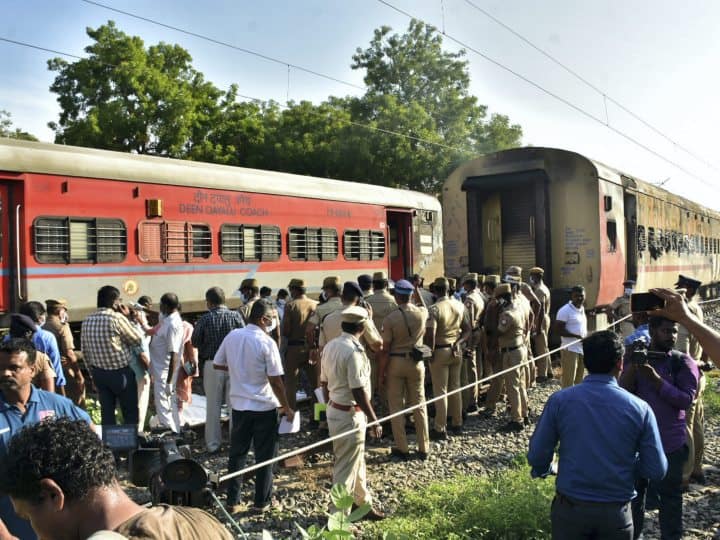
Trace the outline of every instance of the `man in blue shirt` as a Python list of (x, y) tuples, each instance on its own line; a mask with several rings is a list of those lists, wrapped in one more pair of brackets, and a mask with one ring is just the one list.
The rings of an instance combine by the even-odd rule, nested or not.
[(559, 442), (559, 459), (556, 497), (553, 502), (551, 514), (553, 540), (581, 538), (631, 540), (633, 536), (633, 522), (630, 502), (636, 495), (634, 487), (636, 476), (661, 480), (668, 468), (653, 411), (646, 403), (619, 387), (617, 378), (622, 369), (623, 345), (620, 337), (609, 331), (601, 331), (583, 339), (584, 363), (589, 373), (581, 384), (561, 390), (550, 396), (530, 442), (528, 457), (534, 477), (543, 477), (553, 472), (552, 462), (556, 446)]
[(36, 349), (47, 354), (51, 361), (51, 365), (56, 373), (55, 385), (58, 393), (65, 395), (65, 391), (66, 381), (62, 367), (61, 357), (56, 337), (50, 332), (42, 328), (46, 318), (46, 310), (44, 305), (40, 302), (34, 301), (23, 303), (19, 308), (18, 312), (32, 319), (35, 324), (35, 332), (32, 338), (33, 343)]
[[(90, 423), (90, 419), (86, 412), (78, 408), (68, 399), (56, 394), (37, 389), (31, 383), (33, 376), (36, 350), (30, 341), (22, 338), (13, 338), (0, 344), (0, 461), (5, 459), (8, 444), (11, 438), (25, 426), (35, 424), (47, 418), (63, 416)], [(28, 521), (20, 518), (15, 512), (9, 497), (3, 495), (0, 499), (0, 538), (15, 537), (21, 540), (33, 540), (37, 538)]]

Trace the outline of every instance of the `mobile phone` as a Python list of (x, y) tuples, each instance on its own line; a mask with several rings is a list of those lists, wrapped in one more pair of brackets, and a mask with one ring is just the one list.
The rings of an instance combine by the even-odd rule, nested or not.
[(665, 300), (652, 293), (646, 292), (648, 293), (633, 293), (630, 298), (631, 310), (633, 312), (642, 312), (651, 311), (665, 306)]

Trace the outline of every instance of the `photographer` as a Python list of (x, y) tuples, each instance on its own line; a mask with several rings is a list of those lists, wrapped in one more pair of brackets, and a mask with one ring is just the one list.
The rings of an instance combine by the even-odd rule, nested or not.
[(666, 540), (680, 539), (682, 535), (682, 475), (683, 465), (688, 455), (688, 447), (686, 443), (686, 410), (690, 407), (697, 391), (698, 379), (697, 367), (690, 357), (673, 349), (677, 338), (678, 329), (675, 321), (652, 315), (649, 319), (650, 344), (647, 351), (640, 349), (633, 350), (632, 359), (626, 366), (620, 379), (620, 385), (648, 403), (656, 416), (663, 446), (668, 462), (668, 471), (664, 479), (648, 483), (640, 480), (637, 485), (638, 495), (633, 502), (633, 518), (635, 526), (635, 539), (641, 534), (644, 520), (645, 493), (648, 488), (657, 492), (659, 500), (661, 539)]
[(119, 289), (109, 285), (98, 289), (97, 300), (97, 310), (83, 321), (81, 331), (81, 348), (84, 354), (85, 362), (89, 365), (93, 380), (99, 396), (101, 411), (102, 425), (116, 425), (115, 411), (116, 401), (119, 402), (125, 424), (129, 425), (138, 424), (139, 417), (137, 387), (135, 375), (130, 365), (133, 348), (141, 345), (142, 340), (127, 318), (129, 311), (128, 307), (122, 304)]
[(580, 384), (559, 391), (550, 396), (530, 442), (528, 457), (533, 477), (544, 477), (553, 472), (552, 463), (556, 447), (560, 443), (560, 459), (556, 484), (557, 494), (552, 505), (552, 536), (554, 540), (584, 538), (629, 540), (634, 536), (630, 501), (635, 496), (634, 479), (637, 474), (658, 480), (664, 476), (667, 467), (654, 414), (648, 404), (622, 390), (616, 380), (622, 368), (623, 347), (620, 337), (612, 331), (599, 331), (583, 340), (584, 364), (589, 374)]

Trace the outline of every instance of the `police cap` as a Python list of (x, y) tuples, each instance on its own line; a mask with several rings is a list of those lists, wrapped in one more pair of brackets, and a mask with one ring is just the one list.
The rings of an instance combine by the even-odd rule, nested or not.
[(363, 292), (358, 283), (353, 281), (348, 281), (343, 284), (342, 295), (344, 297), (351, 297), (349, 296), (361, 297), (363, 296)]
[(368, 318), (368, 314), (367, 310), (359, 306), (352, 306), (345, 309), (341, 312), (341, 318), (342, 322), (353, 323), (357, 324), (365, 322)]
[(410, 295), (413, 293), (414, 287), (409, 281), (405, 280), (400, 280), (395, 283), (395, 287), (394, 289), (397, 294), (404, 295)]

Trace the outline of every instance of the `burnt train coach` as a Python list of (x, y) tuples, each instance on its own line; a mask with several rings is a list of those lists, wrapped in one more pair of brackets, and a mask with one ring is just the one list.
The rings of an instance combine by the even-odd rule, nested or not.
[(495, 274), (511, 265), (522, 266), (524, 279), (532, 266), (545, 268), (545, 279), (559, 301), (574, 284), (586, 286), (588, 307), (610, 303), (623, 292), (622, 281), (629, 278), (637, 281), (637, 290), (673, 286), (679, 273), (695, 276), (707, 285), (702, 292), (713, 292), (720, 276), (720, 213), (573, 152), (556, 149), (528, 147), (504, 151), (480, 157), (457, 168), (444, 183), (443, 198), (446, 267), (449, 275), (460, 275), (468, 270)]
[(360, 274), (384, 270), (395, 280), (415, 272), (440, 276), (443, 269), (443, 248), (440, 204), (436, 198), (406, 190), (281, 173), (40, 143), (0, 140), (0, 255), (2, 262), (0, 284), (0, 313), (12, 312), (21, 301), (61, 297), (67, 299), (77, 320), (94, 309), (97, 289), (104, 284), (115, 285), (130, 302), (143, 294), (156, 298), (169, 290), (178, 293), (186, 313), (205, 310), (204, 293), (209, 286), (219, 285), (229, 294), (236, 291), (242, 279), (253, 277), (275, 289), (287, 286), (290, 277), (306, 279), (309, 290), (318, 294), (324, 275), (338, 275), (344, 280), (355, 279)]

